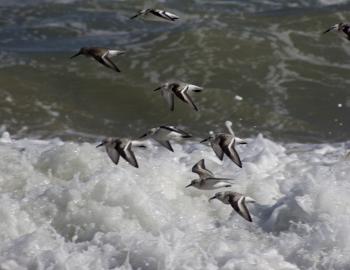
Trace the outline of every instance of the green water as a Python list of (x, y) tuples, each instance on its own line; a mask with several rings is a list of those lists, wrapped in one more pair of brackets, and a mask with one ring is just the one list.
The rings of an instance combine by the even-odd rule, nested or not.
[[(8, 3), (0, 1), (0, 60), (0, 108), (1, 130), (7, 130), (16, 137), (28, 137), (73, 139), (82, 141), (93, 140), (100, 136), (139, 136), (145, 129), (162, 124), (172, 124), (184, 126), (198, 137), (205, 136), (209, 130), (221, 128), (225, 119), (234, 122), (234, 129), (240, 137), (250, 137), (261, 133), (276, 140), (298, 142), (341, 141), (348, 140), (350, 133), (350, 42), (333, 32), (323, 36), (321, 32), (337, 22), (350, 20), (349, 1), (340, 1), (341, 5), (326, 5), (322, 2), (310, 1), (306, 4), (301, 1), (168, 1), (156, 5), (179, 15), (181, 19), (174, 23), (153, 22), (127, 19), (143, 6), (142, 1), (30, 1), (24, 4), (19, 1)], [(176, 99), (175, 112), (170, 112), (165, 102), (160, 95), (152, 90), (165, 81), (174, 78), (205, 87), (204, 91), (193, 95), (194, 101), (200, 109), (199, 113), (194, 111), (187, 105)], [(84, 57), (69, 59), (81, 46), (102, 46), (128, 51), (125, 55), (113, 58), (123, 72), (118, 74)], [(244, 98), (239, 101), (236, 96)]]

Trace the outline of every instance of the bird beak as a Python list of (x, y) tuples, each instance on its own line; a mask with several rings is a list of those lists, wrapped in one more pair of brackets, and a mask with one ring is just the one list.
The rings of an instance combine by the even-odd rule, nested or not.
[(209, 137), (205, 139), (201, 141), (199, 142), (202, 143), (203, 143), (209, 140)]
[(331, 27), (322, 33), (324, 34), (334, 29), (336, 29), (336, 26), (333, 26)]
[(72, 59), (82, 54), (79, 52), (74, 55), (69, 58)]
[(216, 199), (216, 196), (214, 196), (208, 199), (210, 200), (208, 200), (210, 203), (211, 200)]
[(184, 188), (188, 188), (188, 187), (192, 186), (192, 183), (191, 183)]
[(96, 146), (96, 148), (100, 147), (104, 145), (103, 141), (101, 144), (100, 142), (100, 144)]
[(159, 87), (155, 89), (152, 91), (157, 91), (161, 89), (163, 87)]

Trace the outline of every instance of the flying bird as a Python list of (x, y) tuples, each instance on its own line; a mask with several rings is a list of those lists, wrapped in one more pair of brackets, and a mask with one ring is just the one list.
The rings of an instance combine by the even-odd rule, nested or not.
[(252, 219), (248, 209), (246, 205), (246, 203), (255, 203), (255, 200), (242, 194), (237, 192), (227, 191), (225, 192), (219, 192), (209, 199), (209, 202), (214, 199), (218, 199), (219, 200), (225, 204), (230, 204), (235, 211), (241, 216), (245, 219), (250, 222), (252, 222)]
[(138, 13), (130, 18), (130, 19), (134, 19), (140, 16), (144, 17), (145, 18), (150, 18), (154, 17), (154, 19), (157, 18), (163, 19), (169, 21), (174, 21), (180, 18), (178, 16), (174, 14), (163, 10), (157, 9), (147, 8), (149, 9), (145, 9), (138, 11)]
[(225, 123), (226, 126), (229, 131), (229, 133), (220, 133), (216, 134), (212, 131), (209, 132), (209, 137), (201, 141), (201, 143), (208, 141), (210, 142), (212, 148), (217, 156), (220, 160), (223, 160), (224, 154), (225, 154), (237, 165), (241, 168), (242, 168), (242, 163), (238, 153), (235, 148), (235, 144), (245, 144), (247, 143), (243, 140), (235, 136), (233, 131), (231, 127), (233, 122), (227, 121)]
[(323, 32), (324, 34), (329, 32), (332, 31), (343, 32), (341, 33), (345, 34), (347, 39), (350, 40), (350, 25), (342, 22), (339, 23), (334, 25), (329, 28), (325, 31)]
[(199, 178), (200, 179), (196, 179), (192, 180), (190, 184), (185, 187), (187, 188), (192, 186), (199, 189), (206, 190), (211, 190), (226, 187), (231, 187), (230, 181), (234, 180), (233, 179), (225, 178), (216, 178), (212, 172), (205, 167), (205, 163), (204, 159), (201, 159), (200, 161), (195, 164), (192, 168), (192, 172), (198, 174)]
[(138, 168), (138, 164), (134, 154), (131, 147), (132, 147), (132, 141), (128, 139), (114, 138), (109, 137), (109, 138), (104, 139), (100, 144), (96, 146), (97, 148), (103, 146), (105, 146), (107, 154), (113, 162), (113, 163), (118, 164), (120, 156), (122, 156), (128, 163), (137, 168)]
[(174, 151), (169, 141), (169, 139), (185, 138), (189, 138), (193, 136), (192, 135), (180, 129), (173, 126), (162, 125), (162, 126), (157, 127), (149, 129), (146, 133), (142, 135), (139, 139), (145, 139), (152, 138), (164, 147), (173, 152), (175, 152)]
[(161, 94), (168, 104), (171, 111), (174, 111), (174, 95), (179, 98), (183, 102), (188, 104), (191, 105), (194, 110), (198, 111), (197, 107), (193, 102), (191, 98), (190, 93), (195, 92), (200, 92), (204, 89), (203, 88), (198, 86), (178, 81), (169, 81), (157, 88), (153, 90), (156, 91), (160, 91)]
[(72, 59), (80, 55), (84, 55), (87, 57), (91, 57), (95, 59), (98, 62), (106, 67), (116, 71), (117, 72), (121, 72), (119, 68), (116, 65), (111, 59), (111, 57), (118, 55), (124, 54), (125, 52), (126, 51), (113, 50), (105, 48), (95, 47), (82, 47), (79, 51), (79, 52), (74, 55), (70, 57)]

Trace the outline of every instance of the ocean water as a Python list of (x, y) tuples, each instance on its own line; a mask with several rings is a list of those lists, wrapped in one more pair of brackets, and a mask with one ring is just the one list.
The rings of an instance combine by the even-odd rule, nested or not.
[[(80, 0), (0, 0), (0, 235), (0, 270), (118, 269), (177, 270), (203, 269), (216, 270), (284, 269), (341, 270), (350, 269), (350, 79), (350, 42), (335, 33), (321, 34), (330, 26), (341, 21), (350, 21), (350, 1), (342, 0), (279, 1), (275, 0), (180, 0), (144, 1)], [(116, 167), (110, 160), (104, 150), (94, 146), (105, 136), (137, 138), (150, 128), (161, 124), (177, 125), (193, 133), (193, 138), (180, 142), (172, 142), (175, 152), (171, 153), (152, 141), (146, 142), (146, 148), (134, 147), (140, 169), (133, 168), (122, 159)], [(254, 223), (246, 222), (227, 205), (208, 199), (217, 191), (202, 191), (185, 187), (195, 176), (190, 169), (201, 158), (216, 175), (235, 179), (232, 190), (246, 194), (257, 201), (249, 207)], [(236, 146), (244, 165), (242, 170), (225, 158), (223, 162), (217, 159), (211, 148), (198, 142), (212, 130), (222, 130), (225, 120), (231, 120), (238, 136), (247, 140), (249, 144)], [(174, 112), (169, 111), (164, 100), (153, 90), (166, 80), (175, 78), (205, 87), (203, 92), (192, 96), (200, 111), (196, 112), (182, 102), (176, 102)], [(104, 46), (128, 51), (114, 60), (122, 71), (119, 75), (83, 57), (68, 59), (83, 46)], [(129, 19), (137, 10), (147, 6), (164, 7), (182, 18), (175, 23), (148, 22)]]
[[(221, 164), (209, 147), (191, 142), (174, 145), (175, 154), (155, 145), (149, 145), (149, 149), (134, 149), (141, 168), (135, 169), (122, 160), (117, 168), (102, 150), (96, 150), (95, 145), (88, 143), (63, 142), (59, 140), (48, 141), (23, 139), (14, 141), (5, 133), (0, 143), (1, 158), (0, 199), (0, 269), (9, 269), (292, 269), (350, 269), (350, 224), (349, 191), (350, 157), (346, 157), (346, 150), (350, 144), (279, 144), (259, 135), (248, 140), (248, 145), (237, 148), (245, 165), (240, 169), (227, 159)], [(191, 172), (192, 164), (204, 156), (207, 161), (207, 166), (220, 176), (232, 177), (236, 180), (232, 189), (248, 194), (258, 202), (250, 207), (254, 223), (247, 222), (232, 211), (231, 207), (216, 201), (208, 202), (208, 198), (213, 195), (213, 191), (200, 191), (185, 187), (194, 176)]]

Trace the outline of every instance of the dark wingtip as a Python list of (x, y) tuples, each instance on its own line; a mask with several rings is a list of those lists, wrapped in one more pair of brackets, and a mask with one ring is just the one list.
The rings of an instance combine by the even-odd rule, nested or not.
[(142, 148), (146, 149), (148, 147), (145, 145), (138, 145), (135, 147)]

